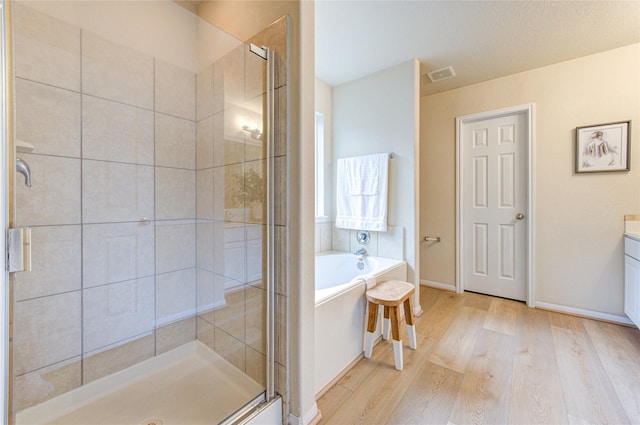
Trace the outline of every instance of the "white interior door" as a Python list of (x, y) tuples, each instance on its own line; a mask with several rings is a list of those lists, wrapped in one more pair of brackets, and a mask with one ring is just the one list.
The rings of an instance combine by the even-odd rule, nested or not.
[(527, 300), (527, 269), (528, 171), (528, 145), (527, 115), (524, 111), (505, 114), (463, 122), (459, 129), (461, 156), (458, 167), (463, 167), (461, 186), (461, 228), (462, 246), (461, 253), (463, 289), (518, 300)]

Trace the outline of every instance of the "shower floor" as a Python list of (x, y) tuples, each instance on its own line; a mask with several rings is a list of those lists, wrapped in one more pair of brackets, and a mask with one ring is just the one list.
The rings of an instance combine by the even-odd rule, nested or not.
[(112, 425), (146, 425), (154, 423), (159, 425), (210, 424), (219, 423), (262, 392), (263, 388), (200, 342), (195, 341), (108, 377), (89, 384), (17, 414), (17, 424)]

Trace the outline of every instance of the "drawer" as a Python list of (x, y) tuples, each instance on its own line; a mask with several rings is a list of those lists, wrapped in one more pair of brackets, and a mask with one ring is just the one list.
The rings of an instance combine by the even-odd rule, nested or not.
[(640, 242), (635, 240), (628, 237), (625, 237), (625, 254), (638, 260), (640, 260)]

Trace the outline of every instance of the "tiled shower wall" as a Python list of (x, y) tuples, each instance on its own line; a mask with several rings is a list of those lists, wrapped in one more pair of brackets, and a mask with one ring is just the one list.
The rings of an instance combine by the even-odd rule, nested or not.
[(16, 405), (17, 411), (163, 352), (195, 338), (196, 278), (196, 171), (195, 74), (47, 16), (17, 3), (14, 8), (16, 137), (35, 145), (32, 153), (21, 155), (32, 169), (32, 187), (17, 186), (16, 225), (32, 227), (33, 271), (16, 275), (14, 320)]
[[(260, 204), (233, 196), (248, 170), (263, 171), (265, 154), (259, 144), (237, 126), (236, 117), (262, 125), (258, 111), (262, 108), (262, 91), (249, 83), (265, 66), (239, 47), (198, 75), (17, 4), (14, 8), (16, 136), (36, 146), (32, 154), (19, 154), (31, 165), (33, 188), (17, 187), (16, 225), (32, 227), (33, 271), (16, 275), (14, 312), (15, 404), (18, 411), (198, 338), (259, 383), (264, 383), (264, 288), (261, 280), (265, 214)], [(284, 259), (286, 179), (286, 133), (280, 132), (276, 161), (281, 200), (277, 203), (279, 251)], [(285, 273), (279, 273), (279, 304), (286, 305)], [(280, 377), (284, 377), (285, 346), (280, 345)], [(283, 107), (286, 87), (280, 86), (278, 99)], [(279, 327), (284, 334), (284, 319), (281, 315)], [(243, 71), (243, 62), (254, 64)]]

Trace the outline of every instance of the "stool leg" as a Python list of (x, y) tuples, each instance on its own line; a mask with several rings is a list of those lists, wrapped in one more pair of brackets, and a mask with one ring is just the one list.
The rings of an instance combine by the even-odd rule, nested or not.
[(391, 330), (393, 342), (394, 352), (395, 367), (398, 371), (403, 369), (403, 351), (402, 342), (400, 338), (399, 323), (400, 325), (400, 311), (397, 305), (390, 308), (391, 324)]
[(369, 310), (368, 315), (367, 331), (365, 333), (365, 347), (364, 354), (365, 358), (371, 358), (373, 345), (373, 342), (375, 338), (375, 333), (377, 325), (378, 311), (378, 305), (372, 302), (368, 302), (368, 306)]
[(390, 312), (390, 307), (386, 306), (384, 306), (384, 315), (383, 320), (382, 339), (384, 340), (388, 340), (389, 338), (390, 316), (389, 318)]
[(402, 343), (401, 341), (397, 341), (393, 340), (394, 355), (395, 365), (395, 369), (400, 371), (403, 370), (403, 350)]
[(417, 347), (416, 334), (415, 325), (412, 306), (412, 301), (411, 296), (404, 301), (404, 310), (408, 336), (409, 336), (410, 348), (415, 350)]

